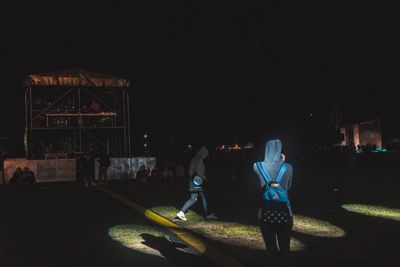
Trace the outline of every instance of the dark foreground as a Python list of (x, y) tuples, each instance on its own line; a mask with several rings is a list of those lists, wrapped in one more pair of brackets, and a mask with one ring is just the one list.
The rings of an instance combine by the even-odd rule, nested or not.
[[(174, 237), (165, 236), (147, 231), (136, 247), (115, 238), (116, 229), (122, 229), (126, 226), (139, 232), (147, 227), (154, 229), (155, 225), (142, 216), (101, 192), (94, 189), (84, 190), (79, 184), (67, 183), (63, 184), (48, 184), (46, 188), (30, 190), (11, 190), (5, 187), (0, 188), (0, 266), (181, 266), (213, 266), (204, 257), (193, 254), (181, 244), (177, 243), (172, 246)], [(311, 218), (331, 224), (346, 233), (342, 235), (332, 235), (299, 229), (293, 233), (294, 238), (304, 245), (305, 249), (293, 251), (293, 263), (297, 266), (398, 266), (400, 230), (400, 217), (399, 168), (395, 165), (388, 166), (365, 166), (355, 172), (334, 169), (320, 168), (297, 169), (292, 197), (295, 213), (302, 218)], [(256, 213), (257, 207), (257, 185), (250, 173), (243, 172), (239, 180), (227, 182), (211, 174), (208, 189), (210, 205), (223, 222), (252, 227), (257, 225)], [(148, 208), (157, 207), (168, 207), (173, 210), (163, 214), (172, 218), (175, 211), (186, 199), (186, 180), (173, 180), (169, 182), (141, 184), (134, 181), (112, 181), (110, 189)], [(212, 244), (241, 262), (246, 266), (268, 266), (268, 260), (263, 250), (255, 248), (253, 239), (246, 240), (246, 235), (238, 235), (237, 239), (244, 239), (237, 243), (224, 242), (224, 237), (212, 238), (209, 233), (202, 238), (208, 243)], [(380, 207), (384, 210), (375, 214), (366, 214), (351, 212), (343, 208), (343, 204), (371, 205)], [(198, 203), (194, 210), (201, 215), (201, 208)], [(312, 227), (304, 220), (305, 225), (297, 225), (304, 228)], [(366, 206), (367, 212), (375, 210), (370, 206)], [(182, 225), (190, 228), (190, 221)]]

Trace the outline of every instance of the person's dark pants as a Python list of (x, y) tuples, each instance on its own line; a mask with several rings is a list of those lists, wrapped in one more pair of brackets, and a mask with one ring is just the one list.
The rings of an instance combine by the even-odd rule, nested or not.
[(108, 185), (108, 179), (107, 175), (108, 167), (105, 167), (103, 166), (99, 168), (99, 182), (103, 185), (107, 187)]
[(293, 226), (293, 217), (291, 217), (289, 224), (285, 228), (278, 232), (274, 232), (269, 229), (265, 226), (261, 224), (260, 228), (264, 241), (268, 255), (268, 257), (271, 261), (271, 266), (291, 266), (290, 259), (290, 244), (291, 234)]
[(189, 199), (184, 205), (181, 210), (181, 211), (185, 213), (188, 209), (196, 203), (199, 195), (201, 196), (203, 205), (204, 213), (205, 218), (208, 214), (208, 211), (207, 200), (205, 195), (204, 192), (200, 191), (201, 192), (191, 192), (191, 195)]
[(94, 181), (94, 173), (88, 170), (85, 170), (84, 177), (84, 181), (85, 187), (88, 187), (93, 185)]

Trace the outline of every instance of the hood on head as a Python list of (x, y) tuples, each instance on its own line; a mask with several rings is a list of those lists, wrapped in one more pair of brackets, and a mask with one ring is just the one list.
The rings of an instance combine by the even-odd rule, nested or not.
[(273, 162), (280, 162), (281, 160), (282, 143), (281, 142), (279, 139), (274, 139), (276, 140), (269, 140), (266, 144), (265, 150), (265, 154), (264, 161)]
[(202, 146), (198, 151), (195, 157), (195, 158), (204, 160), (209, 154), (209, 152), (205, 146)]

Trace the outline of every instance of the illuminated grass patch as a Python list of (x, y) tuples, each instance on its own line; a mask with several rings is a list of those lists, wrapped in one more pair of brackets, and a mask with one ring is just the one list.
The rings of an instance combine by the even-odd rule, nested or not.
[[(265, 248), (263, 239), (258, 226), (248, 225), (219, 221), (213, 221), (206, 220), (195, 212), (193, 211), (186, 212), (187, 222), (176, 222), (179, 224), (189, 229), (210, 239), (216, 240), (224, 243), (256, 249), (264, 250)], [(152, 210), (169, 219), (173, 219), (178, 211), (178, 210), (170, 206), (164, 206), (160, 207), (152, 208)], [(292, 237), (291, 244), (291, 251), (297, 251), (302, 250), (306, 247), (303, 243)]]
[[(172, 206), (159, 206), (161, 207), (157, 207), (151, 208), (151, 210), (161, 215), (162, 216), (172, 220), (176, 217), (176, 213), (179, 211), (174, 207)], [(187, 222), (179, 221), (179, 224), (184, 226), (187, 225), (205, 221), (203, 217), (195, 212), (191, 210), (189, 210), (185, 215), (188, 220)]]
[(397, 209), (379, 206), (372, 205), (354, 204), (346, 204), (341, 207), (351, 212), (357, 213), (369, 216), (377, 217), (398, 221), (400, 221), (400, 209)]
[(339, 227), (333, 225), (328, 222), (312, 218), (298, 215), (294, 215), (294, 225), (293, 229), (294, 231), (315, 236), (322, 237), (342, 237), (346, 235), (345, 231)]
[[(201, 234), (208, 238), (220, 241), (229, 244), (247, 247), (254, 249), (264, 250), (265, 248), (264, 243), (259, 227), (257, 226), (217, 221), (205, 221), (187, 227)], [(291, 251), (299, 251), (304, 249), (307, 247), (302, 242), (292, 237), (291, 240)]]
[(139, 235), (144, 234), (149, 234), (156, 237), (165, 237), (165, 233), (162, 229), (155, 227), (139, 225), (118, 225), (109, 229), (108, 235), (115, 241), (119, 242), (124, 246), (141, 252), (153, 255), (162, 256), (158, 251), (147, 246), (142, 243), (145, 240)]

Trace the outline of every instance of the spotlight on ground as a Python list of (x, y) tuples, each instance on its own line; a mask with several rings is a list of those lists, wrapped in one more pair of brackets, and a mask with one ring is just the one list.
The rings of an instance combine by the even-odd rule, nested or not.
[(190, 247), (179, 239), (175, 235), (160, 227), (155, 226), (135, 225), (117, 225), (110, 228), (108, 233), (111, 238), (115, 241), (126, 247), (139, 252), (160, 257), (164, 257), (163, 252), (168, 254), (177, 250), (187, 254), (200, 255), (197, 251)]
[(328, 222), (309, 217), (299, 215), (295, 215), (294, 220), (294, 225), (293, 229), (294, 231), (302, 233), (319, 237), (323, 237), (338, 238), (343, 237), (347, 234), (343, 229)]
[(365, 215), (374, 217), (378, 217), (397, 221), (400, 221), (400, 209), (397, 209), (380, 206), (373, 205), (355, 204), (345, 204), (341, 207), (351, 212)]
[(128, 248), (148, 254), (153, 255), (161, 256), (161, 254), (156, 250), (150, 247), (143, 244), (144, 240), (141, 235), (146, 234), (161, 238), (166, 236), (166, 233), (160, 228), (150, 226), (138, 225), (118, 225), (110, 228), (108, 234), (114, 241), (118, 242), (124, 246)]
[[(221, 221), (220, 220), (214, 221), (206, 220), (194, 211), (189, 211), (186, 215), (188, 222), (176, 222), (181, 225), (207, 238), (223, 243), (238, 246), (247, 247), (253, 249), (264, 250), (265, 248), (263, 239), (258, 226), (254, 225), (249, 225), (237, 223)], [(163, 206), (152, 208), (152, 210), (165, 217), (173, 220), (178, 210), (171, 206)], [(291, 244), (291, 251), (297, 251), (304, 250), (307, 246), (300, 241), (292, 237)]]

